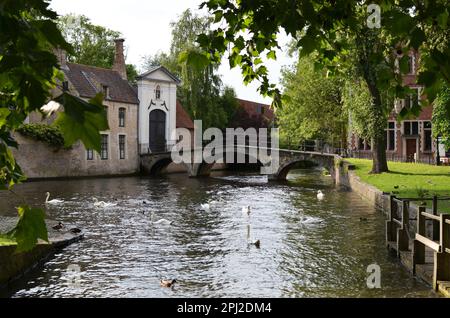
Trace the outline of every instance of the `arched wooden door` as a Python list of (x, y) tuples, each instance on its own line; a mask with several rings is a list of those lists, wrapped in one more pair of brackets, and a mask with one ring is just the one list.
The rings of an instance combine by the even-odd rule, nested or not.
[(151, 152), (164, 152), (166, 147), (166, 113), (160, 110), (154, 110), (150, 112), (149, 129), (149, 144)]

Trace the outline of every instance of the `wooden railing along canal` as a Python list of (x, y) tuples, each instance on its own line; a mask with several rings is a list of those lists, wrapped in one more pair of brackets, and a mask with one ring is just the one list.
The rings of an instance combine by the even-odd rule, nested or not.
[[(438, 214), (437, 205), (438, 201), (450, 200), (450, 198), (440, 198), (434, 197), (430, 199), (424, 198), (397, 198), (391, 194), (388, 220), (386, 223), (386, 234), (387, 246), (395, 251), (400, 258), (402, 256), (410, 258), (411, 269), (414, 275), (418, 275), (418, 268), (421, 266), (430, 268), (433, 288), (442, 292), (448, 296), (450, 293), (450, 214)], [(422, 206), (416, 208), (416, 216), (411, 218), (411, 210), (410, 203), (416, 201), (427, 201), (432, 199), (433, 205), (431, 212), (427, 212), (426, 207)], [(416, 222), (416, 229), (411, 229), (411, 221)], [(427, 225), (431, 222), (431, 226)]]

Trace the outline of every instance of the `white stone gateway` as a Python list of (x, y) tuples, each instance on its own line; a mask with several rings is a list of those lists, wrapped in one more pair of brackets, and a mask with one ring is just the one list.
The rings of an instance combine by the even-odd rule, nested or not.
[(176, 144), (176, 116), (177, 86), (181, 83), (179, 79), (170, 72), (164, 66), (156, 66), (140, 76), (137, 81), (139, 105), (139, 150), (141, 154), (163, 152), (170, 151), (170, 147)]

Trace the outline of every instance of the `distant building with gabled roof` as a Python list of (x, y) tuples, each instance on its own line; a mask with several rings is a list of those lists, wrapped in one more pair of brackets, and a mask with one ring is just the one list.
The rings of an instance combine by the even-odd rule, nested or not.
[[(188, 114), (177, 100), (177, 88), (180, 83), (178, 78), (162, 66), (154, 67), (139, 76), (135, 87), (130, 84), (127, 77), (123, 46), (124, 39), (117, 39), (116, 44), (115, 60), (112, 69), (102, 68), (68, 62), (64, 51), (58, 51), (56, 55), (65, 78), (60, 87), (51, 93), (56, 97), (65, 90), (85, 100), (89, 100), (99, 93), (103, 93), (109, 127), (108, 131), (101, 132), (101, 152), (97, 153), (90, 149), (86, 149), (80, 141), (68, 149), (57, 149), (41, 142), (18, 134), (19, 150), (15, 153), (17, 160), (29, 178), (116, 175), (134, 174), (140, 171), (140, 154), (167, 151), (176, 141), (176, 128), (181, 127), (193, 130), (193, 123)], [(32, 113), (26, 123), (51, 123), (57, 116), (55, 115), (43, 120), (40, 113)]]

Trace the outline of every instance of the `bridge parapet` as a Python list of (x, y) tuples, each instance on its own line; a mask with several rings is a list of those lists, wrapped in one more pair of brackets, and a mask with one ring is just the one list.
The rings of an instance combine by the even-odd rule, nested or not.
[(300, 163), (303, 162), (311, 163), (317, 166), (323, 167), (327, 169), (335, 180), (336, 166), (342, 159), (337, 155), (324, 153), (314, 152), (308, 152), (291, 150), (279, 149), (279, 168), (277, 172), (269, 176), (269, 180), (285, 180), (290, 170)]
[[(220, 163), (227, 163), (227, 153), (238, 150), (238, 153), (242, 154), (266, 167), (274, 167), (272, 174), (269, 174), (269, 180), (285, 180), (287, 175), (291, 169), (301, 162), (307, 162), (327, 169), (335, 181), (339, 181), (339, 172), (336, 168), (343, 162), (342, 158), (337, 155), (315, 152), (309, 152), (281, 149), (271, 149), (258, 147), (244, 146), (238, 146), (234, 147), (226, 147), (222, 149), (222, 153), (204, 154), (204, 148), (187, 150), (191, 152), (190, 156), (190, 162), (183, 162), (190, 177), (209, 176), (212, 167), (219, 162), (214, 158), (221, 158)], [(146, 174), (155, 175), (159, 174), (166, 167), (173, 162), (171, 152), (147, 154), (141, 155), (141, 171)], [(195, 150), (202, 152), (202, 162), (195, 162), (194, 157)], [(275, 160), (277, 155), (278, 161)]]

